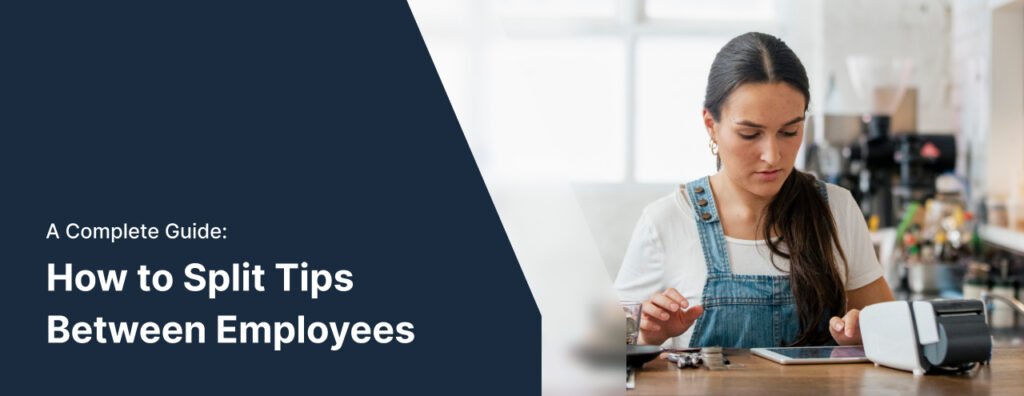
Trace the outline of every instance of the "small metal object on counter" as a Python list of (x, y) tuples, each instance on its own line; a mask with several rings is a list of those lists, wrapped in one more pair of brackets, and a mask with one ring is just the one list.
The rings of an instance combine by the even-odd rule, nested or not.
[(690, 367), (697, 368), (701, 363), (701, 357), (697, 354), (684, 354), (679, 357), (677, 361), (677, 367), (681, 368)]
[(700, 353), (669, 353), (667, 356), (668, 360), (669, 360), (675, 363), (679, 369), (685, 368), (694, 368), (698, 367), (701, 363)]
[(671, 353), (667, 354), (667, 359), (676, 363), (678, 368), (697, 368), (702, 366), (707, 369), (712, 370), (722, 370), (730, 367), (728, 359), (723, 355), (721, 347), (702, 347), (699, 352), (687, 353)]
[(702, 353), (701, 354), (703, 359), (704, 367), (709, 370), (722, 370), (726, 368), (724, 356), (721, 347), (707, 347), (702, 349)]

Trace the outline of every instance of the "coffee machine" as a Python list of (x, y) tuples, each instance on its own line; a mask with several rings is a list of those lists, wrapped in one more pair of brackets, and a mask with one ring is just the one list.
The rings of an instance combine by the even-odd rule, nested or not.
[(856, 185), (851, 188), (864, 213), (878, 215), (880, 227), (895, 226), (898, 221), (898, 210), (911, 201), (921, 202), (935, 195), (935, 179), (944, 172), (954, 170), (956, 159), (956, 141), (954, 136), (947, 134), (925, 134), (910, 132), (893, 136), (888, 129), (889, 116), (883, 115), (864, 116), (863, 134), (860, 139), (845, 146), (843, 150), (844, 174), (841, 178), (857, 181)]
[(908, 59), (890, 59), (853, 56), (847, 61), (854, 90), (866, 105), (865, 115), (861, 119), (861, 134), (855, 141), (847, 143), (842, 150), (842, 167), (835, 179), (846, 183), (865, 214), (877, 215), (881, 227), (895, 226), (899, 218), (899, 211), (912, 201), (922, 201), (935, 195), (934, 179), (941, 173), (955, 169), (956, 153), (956, 139), (951, 134), (926, 134), (913, 131), (902, 131), (898, 134), (892, 134), (893, 117), (905, 97), (913, 63)]

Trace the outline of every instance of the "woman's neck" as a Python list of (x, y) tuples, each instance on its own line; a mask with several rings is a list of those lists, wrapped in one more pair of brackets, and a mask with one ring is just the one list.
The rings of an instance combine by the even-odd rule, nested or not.
[(757, 230), (757, 222), (770, 203), (772, 199), (755, 195), (733, 182), (722, 170), (713, 175), (709, 179), (725, 234), (732, 237), (743, 239), (761, 239), (760, 230)]

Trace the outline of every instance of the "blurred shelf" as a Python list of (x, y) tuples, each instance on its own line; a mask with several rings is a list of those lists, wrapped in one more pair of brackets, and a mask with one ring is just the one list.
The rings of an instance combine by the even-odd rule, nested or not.
[(1024, 233), (1006, 228), (988, 225), (981, 225), (979, 229), (979, 236), (983, 241), (1009, 249), (1020, 253), (1024, 253)]

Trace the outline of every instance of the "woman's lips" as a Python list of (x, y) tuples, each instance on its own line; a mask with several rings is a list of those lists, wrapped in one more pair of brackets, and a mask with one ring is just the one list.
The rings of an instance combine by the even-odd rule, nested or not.
[(755, 172), (761, 180), (766, 181), (773, 181), (777, 179), (781, 174), (781, 168), (776, 170), (768, 171), (763, 171)]

